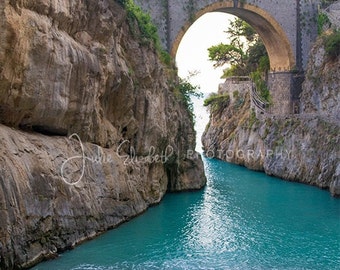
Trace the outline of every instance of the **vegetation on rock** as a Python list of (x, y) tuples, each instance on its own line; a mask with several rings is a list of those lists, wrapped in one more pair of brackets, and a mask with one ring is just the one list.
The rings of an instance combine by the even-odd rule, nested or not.
[(224, 108), (228, 106), (230, 102), (230, 98), (229, 94), (220, 94), (212, 93), (208, 98), (204, 100), (204, 106), (209, 107), (209, 108), (212, 113), (218, 111), (222, 108)]
[(325, 28), (329, 28), (330, 24), (330, 21), (328, 17), (325, 13), (319, 13), (317, 19), (318, 34), (321, 35), (323, 32)]
[[(225, 69), (222, 78), (226, 78), (234, 76), (250, 76), (254, 82), (260, 96), (269, 103), (271, 102), (270, 93), (267, 87), (266, 82), (267, 73), (270, 67), (269, 58), (265, 47), (260, 37), (248, 23), (238, 18), (235, 20), (230, 22), (230, 25), (226, 32), (230, 41), (228, 44), (219, 44), (208, 49), (209, 55), (209, 59), (214, 62), (214, 67), (229, 65), (228, 69)], [(205, 106), (211, 106), (211, 110), (215, 111), (225, 104), (226, 104), (226, 95), (211, 95), (205, 102)]]
[[(340, 151), (339, 144), (339, 95), (340, 35), (339, 31), (327, 30), (317, 41), (310, 54), (308, 67), (306, 71), (306, 77), (300, 97), (301, 101), (301, 114), (288, 116), (275, 115), (258, 117), (253, 109), (249, 110), (250, 99), (248, 94), (245, 98), (245, 104), (236, 110), (237, 92), (233, 93), (230, 105), (213, 114), (202, 138), (203, 147), (205, 151), (221, 153), (218, 158), (256, 170), (263, 170), (268, 174), (292, 181), (300, 182), (324, 188), (328, 188), (333, 196), (340, 197), (340, 188), (338, 159)], [(254, 70), (251, 76), (261, 97), (269, 97), (269, 92), (263, 80), (263, 73)], [(229, 155), (226, 153), (238, 153), (238, 151), (250, 154), (242, 157)], [(216, 97), (212, 96), (206, 100), (206, 104), (211, 104)]]
[(194, 97), (200, 98), (204, 95), (202, 93), (198, 91), (200, 87), (189, 82), (190, 76), (187, 78), (179, 78), (179, 81), (175, 88), (174, 92), (176, 96), (182, 102), (183, 102), (193, 122), (195, 119), (194, 110), (194, 106), (191, 98)]
[[(168, 66), (172, 64), (172, 59), (168, 52), (167, 52), (162, 48), (159, 37), (157, 27), (153, 23), (150, 15), (144, 12), (140, 7), (135, 4), (133, 0), (118, 0), (119, 3), (125, 8), (127, 12), (130, 30), (134, 36), (139, 36), (143, 45), (149, 46), (153, 45), (157, 52), (162, 62)], [(138, 31), (135, 26), (136, 22), (138, 26)]]
[(230, 41), (228, 44), (220, 44), (213, 46), (208, 49), (209, 55), (209, 59), (214, 62), (215, 62), (214, 67), (223, 66), (228, 64), (229, 68), (225, 69), (222, 77), (225, 78), (233, 76), (247, 76), (252, 72), (259, 70), (266, 73), (269, 69), (269, 58), (265, 47), (260, 37), (250, 25), (241, 19), (237, 18), (236, 20), (230, 22), (230, 25), (226, 32)]
[(267, 86), (266, 82), (263, 77), (263, 73), (261, 73), (258, 69), (250, 74), (250, 76), (253, 81), (254, 82), (258, 93), (262, 99), (270, 104), (271, 102), (271, 97), (270, 92)]
[(326, 36), (325, 39), (325, 49), (328, 56), (332, 59), (333, 59), (337, 58), (340, 54), (340, 31), (335, 31), (331, 34)]
[[(149, 20), (136, 10), (139, 19), (127, 19), (128, 13), (117, 2), (101, 1), (33, 1), (28, 5), (14, 1), (1, 1), (0, 59), (0, 131), (1, 135), (0, 182), (1, 213), (0, 232), (0, 269), (25, 269), (42, 260), (56, 256), (60, 252), (134, 217), (161, 200), (166, 192), (198, 189), (205, 185), (204, 167), (199, 155), (185, 156), (195, 148), (195, 134), (192, 123), (182, 103), (177, 101), (169, 81), (178, 81), (173, 68), (170, 73), (161, 65), (153, 45), (143, 45), (139, 37), (152, 30)], [(70, 158), (82, 153), (86, 159)], [(135, 27), (137, 36), (132, 36), (131, 27)], [(140, 29), (139, 23), (146, 25), (144, 33)], [(48, 8), (42, 17), (42, 5)], [(63, 16), (55, 16), (64, 10)]]

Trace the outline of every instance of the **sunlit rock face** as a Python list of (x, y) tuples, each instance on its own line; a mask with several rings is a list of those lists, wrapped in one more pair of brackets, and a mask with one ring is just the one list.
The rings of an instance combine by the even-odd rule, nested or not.
[(176, 79), (160, 61), (154, 49), (141, 43), (137, 36), (131, 34), (124, 9), (114, 1), (12, 1), (4, 0), (0, 4), (0, 153), (0, 269), (8, 269), (32, 265), (45, 257), (53, 257), (56, 252), (69, 248), (80, 242), (117, 225), (146, 210), (148, 206), (159, 202), (167, 191), (181, 191), (201, 188), (206, 182), (200, 155), (192, 152), (195, 147), (195, 134), (190, 116), (182, 104), (173, 93), (172, 86)]
[[(312, 50), (301, 97), (301, 113), (294, 115), (268, 115), (257, 118), (255, 114), (250, 109), (250, 99), (249, 94), (238, 95), (236, 99), (231, 97), (229, 104), (211, 112), (210, 122), (203, 136), (202, 141), (206, 155), (242, 165), (255, 170), (261, 170), (269, 174), (291, 181), (295, 181), (317, 186), (329, 190), (333, 196), (340, 196), (340, 131), (339, 106), (340, 102), (339, 81), (340, 59), (331, 59), (326, 55), (322, 39), (316, 42)], [(232, 86), (229, 91), (231, 96), (234, 90)]]

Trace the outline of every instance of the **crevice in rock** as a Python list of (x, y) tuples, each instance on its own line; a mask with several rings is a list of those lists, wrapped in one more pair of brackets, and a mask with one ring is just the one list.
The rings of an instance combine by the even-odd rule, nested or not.
[[(32, 131), (45, 135), (50, 136), (67, 136), (68, 132), (66, 129), (59, 129), (51, 127), (40, 125), (33, 125), (31, 128)], [(22, 127), (22, 126), (20, 127), (24, 130), (25, 128), (26, 130), (30, 127)]]

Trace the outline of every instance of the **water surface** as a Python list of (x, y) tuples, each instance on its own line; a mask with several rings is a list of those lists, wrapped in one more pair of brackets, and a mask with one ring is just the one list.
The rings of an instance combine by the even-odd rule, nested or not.
[(61, 255), (59, 259), (38, 265), (34, 269), (89, 269), (94, 270), (129, 269), (339, 269), (340, 261), (340, 200), (332, 198), (327, 191), (301, 184), (287, 182), (220, 161), (204, 159), (208, 181), (207, 187), (202, 191), (190, 193), (168, 194), (161, 204), (148, 210), (145, 214), (97, 238)]

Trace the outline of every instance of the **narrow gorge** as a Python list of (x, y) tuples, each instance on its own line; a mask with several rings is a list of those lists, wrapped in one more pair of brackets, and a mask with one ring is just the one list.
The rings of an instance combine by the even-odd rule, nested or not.
[(46, 258), (53, 258), (59, 252), (70, 248), (140, 214), (150, 206), (159, 203), (166, 192), (201, 189), (206, 181), (201, 156), (193, 154), (196, 142), (192, 119), (178, 90), (178, 79), (173, 68), (160, 61), (159, 54), (152, 42), (145, 40), (136, 20), (128, 14), (119, 1), (64, 1), (34, 0), (15, 1), (5, 0), (0, 2), (0, 173), (0, 269), (27, 268)]
[[(338, 265), (337, 248), (339, 244), (338, 210), (340, 201), (317, 189), (285, 182), (222, 161), (226, 161), (293, 182), (299, 182), (325, 189), (334, 197), (340, 197), (340, 58), (339, 53), (340, 31), (329, 29), (316, 40), (320, 4), (337, 2), (340, 11), (339, 1), (277, 1), (185, 0), (181, 1), (129, 0), (87, 0), (81, 1), (59, 0), (0, 0), (0, 269), (81, 269), (86, 265), (92, 269), (148, 268), (159, 269), (169, 268), (188, 269), (203, 268), (260, 269), (272, 267), (292, 269)], [(256, 82), (247, 75), (233, 74), (207, 102), (210, 114), (210, 121), (202, 137), (205, 158), (195, 151), (196, 141), (192, 96), (200, 95), (189, 81), (179, 78), (174, 57), (187, 29), (204, 14), (215, 12), (228, 13), (250, 22), (256, 35), (263, 39), (263, 49), (268, 55), (268, 68), (258, 76), (267, 78), (268, 109), (255, 102)], [(71, 251), (54, 260), (62, 253), (113, 228), (103, 247), (95, 241), (89, 241), (97, 252), (75, 258)], [(332, 34), (336, 37), (331, 55), (326, 41)], [(118, 227), (157, 205), (140, 218)], [(117, 232), (118, 238), (109, 238), (111, 232)], [(68, 254), (70, 263), (62, 261)], [(160, 204), (167, 193), (172, 193)], [(58, 265), (50, 268), (49, 262)], [(254, 60), (254, 66), (262, 62)]]

